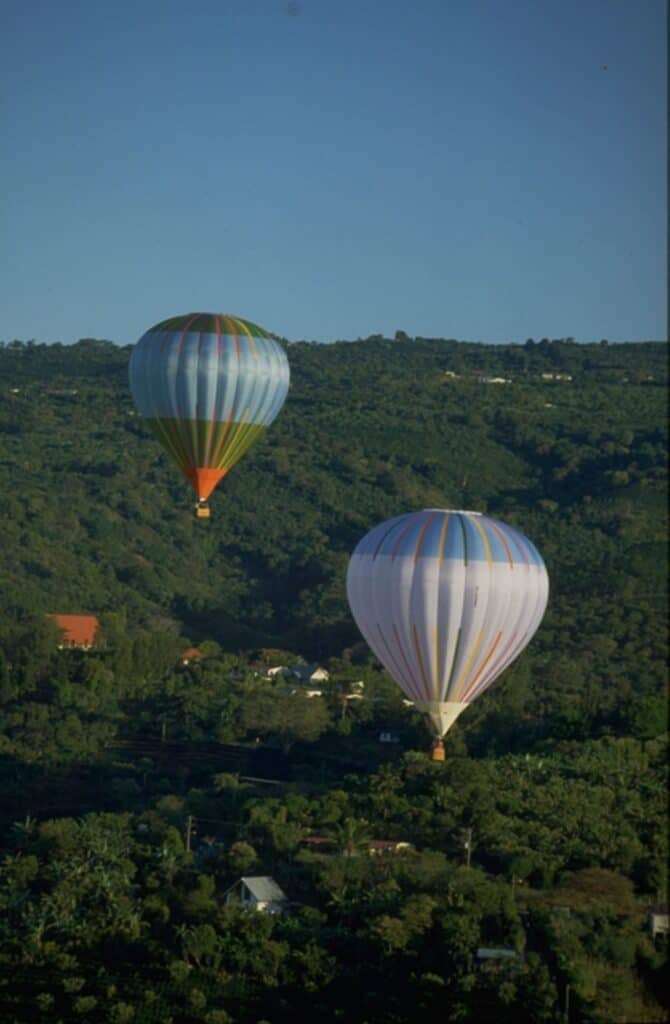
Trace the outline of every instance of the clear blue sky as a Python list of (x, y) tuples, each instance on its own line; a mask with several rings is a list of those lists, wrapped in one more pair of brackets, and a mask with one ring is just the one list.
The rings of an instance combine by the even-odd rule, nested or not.
[(569, 336), (582, 340), (662, 339), (666, 334), (666, 0), (268, 0), (3, 0), (1, 37), (0, 338), (72, 342), (85, 335), (132, 343), (157, 320), (188, 311), (222, 311), (245, 317), (291, 339), (334, 340), (395, 333), (498, 342)]

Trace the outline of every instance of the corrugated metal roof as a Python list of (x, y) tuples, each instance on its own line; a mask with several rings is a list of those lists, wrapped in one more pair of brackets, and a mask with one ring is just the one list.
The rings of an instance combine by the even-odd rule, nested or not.
[(287, 896), (271, 876), (255, 876), (253, 877), (242, 877), (241, 880), (258, 902), (281, 902), (287, 900)]

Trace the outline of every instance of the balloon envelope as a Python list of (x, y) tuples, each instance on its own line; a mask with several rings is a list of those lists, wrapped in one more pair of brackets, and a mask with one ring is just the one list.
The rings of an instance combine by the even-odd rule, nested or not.
[(548, 576), (540, 553), (523, 534), (502, 522), (476, 512), (428, 509), (390, 519), (372, 529), (358, 544), (350, 560), (347, 576), (347, 594), (353, 617), (372, 650), (409, 698), (428, 714), (441, 738), (465, 707), (489, 687), (527, 645), (540, 624), (548, 599)]
[(219, 482), (279, 413), (287, 394), (289, 383), (289, 364), (283, 349), (266, 331), (248, 321), (222, 314), (195, 314), (175, 317), (159, 323), (146, 332), (133, 349), (129, 367), (130, 388), (136, 405), (158, 439), (179, 466), (195, 490), (199, 500), (204, 501)]

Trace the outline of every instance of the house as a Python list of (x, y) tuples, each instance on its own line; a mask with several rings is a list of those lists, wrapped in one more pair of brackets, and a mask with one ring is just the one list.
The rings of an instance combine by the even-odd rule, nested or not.
[(512, 380), (508, 378), (483, 376), (479, 378), (481, 383), (485, 383), (506, 384), (512, 383)]
[(407, 852), (413, 849), (412, 843), (401, 841), (377, 839), (372, 839), (368, 845), (368, 852), (373, 855)]
[(291, 690), (291, 695), (295, 696), (299, 694), (308, 698), (320, 697), (323, 695), (323, 691), (321, 689), (309, 688), (303, 688), (299, 689), (295, 689)]
[(303, 845), (311, 848), (317, 850), (334, 846), (335, 842), (334, 838), (325, 836), (315, 835), (307, 835), (302, 841)]
[(315, 684), (326, 682), (330, 679), (330, 674), (324, 669), (315, 665), (307, 666), (297, 665), (290, 668), (294, 677), (304, 684), (308, 683)]
[(203, 657), (202, 651), (196, 647), (188, 647), (181, 655), (179, 660), (182, 666), (187, 666), (192, 662), (201, 660)]
[(289, 676), (293, 672), (284, 666), (278, 666), (270, 667), (266, 664), (261, 662), (254, 662), (249, 664), (248, 669), (257, 678), (261, 678), (267, 680), (275, 680), (281, 677)]
[[(406, 841), (379, 839), (373, 839), (362, 844), (363, 849), (367, 849), (368, 854), (373, 855), (405, 853), (414, 850), (413, 845)], [(302, 841), (303, 845), (319, 853), (333, 853), (337, 842), (333, 837), (318, 835), (308, 835)]]
[(380, 743), (397, 744), (400, 742), (398, 735), (396, 733), (389, 731), (381, 731), (378, 738)]
[(85, 650), (92, 648), (100, 625), (99, 621), (95, 616), (85, 615), (75, 615), (50, 614), (46, 616), (54, 621), (61, 635), (61, 641), (58, 645), (58, 649), (75, 648)]
[(565, 373), (549, 372), (545, 372), (540, 374), (540, 378), (545, 381), (557, 380), (572, 381), (573, 379), (572, 375)]
[(670, 921), (668, 905), (657, 905), (649, 908), (649, 924), (653, 939), (659, 934), (668, 934), (670, 931)]
[(241, 877), (224, 895), (225, 905), (238, 904), (247, 908), (271, 914), (283, 913), (288, 904), (288, 898), (281, 888), (272, 877), (268, 876)]
[(476, 958), (480, 966), (490, 963), (494, 966), (498, 966), (502, 961), (517, 962), (523, 961), (523, 955), (515, 950), (508, 948), (489, 948), (481, 947), (477, 949)]
[(266, 674), (267, 678), (272, 679), (289, 676), (291, 674), (289, 669), (284, 666), (278, 666), (274, 667), (267, 668)]

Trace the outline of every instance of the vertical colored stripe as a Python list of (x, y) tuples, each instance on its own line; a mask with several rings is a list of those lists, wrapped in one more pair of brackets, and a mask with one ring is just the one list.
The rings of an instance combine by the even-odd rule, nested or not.
[[(395, 670), (395, 674), (391, 673), (398, 680), (406, 679), (406, 675), (396, 659), (395, 655), (384, 634), (378, 622), (377, 625), (377, 630), (382, 643)], [(417, 692), (417, 697), (419, 696)]]
[(496, 524), (489, 520), (489, 524), (502, 543), (507, 556), (510, 569), (514, 570), (514, 562), (510, 548), (506, 538), (504, 532), (499, 529)]
[(440, 634), (439, 625), (436, 625), (434, 629), (434, 674), (433, 678), (434, 686), (434, 698), (436, 701), (440, 701), (440, 675), (439, 671), (440, 659)]
[(392, 627), (394, 637), (400, 653), (408, 673), (414, 684), (417, 695), (419, 695), (421, 691), (421, 687), (416, 679), (411, 667), (405, 654), (397, 628), (394, 623)]
[(415, 564), (420, 555), (421, 547), (426, 533), (429, 527), (436, 517), (438, 513), (434, 513), (427, 519), (422, 528), (419, 535), (413, 558)]
[(450, 513), (447, 512), (444, 518), (441, 530), (439, 545), (438, 562), (440, 566), (444, 559), (444, 552), (446, 544), (447, 530), (450, 517)]
[(510, 539), (514, 542), (521, 553), (522, 558), (528, 571), (530, 571), (531, 565), (531, 560), (525, 545), (520, 535), (517, 534), (510, 531)]
[(398, 548), (401, 542), (405, 535), (409, 530), (414, 523), (415, 517), (414, 515), (410, 515), (406, 524), (400, 533), (395, 543), (392, 554), (392, 561), (394, 561), (396, 557)]
[(424, 690), (427, 701), (431, 700), (430, 691), (430, 685), (427, 676), (417, 629), (416, 624), (413, 624), (412, 629), (415, 652), (417, 657), (422, 680), (424, 685)]
[(445, 691), (445, 699), (448, 699), (449, 692), (457, 661), (462, 633), (462, 627), (459, 626), (456, 637), (456, 639), (452, 661)]
[(253, 335), (248, 326), (244, 321), (234, 318), (236, 324), (240, 333), (244, 333), (248, 340), (250, 345), (253, 357), (257, 360), (258, 354), (255, 341)]
[(487, 654), (469, 685), (468, 688), (463, 696), (463, 701), (467, 700), (468, 696), (476, 684), (494, 653), (502, 635), (502, 631), (499, 631), (496, 636), (494, 641)]
[(391, 524), (383, 533), (381, 539), (377, 545), (372, 555), (373, 562), (375, 560), (379, 552), (387, 537), (388, 537), (395, 527), (399, 525), (397, 521)]
[(232, 424), (233, 407), (232, 404), (226, 420), (223, 425), (223, 429), (219, 437), (217, 437), (216, 446), (212, 461), (212, 466), (216, 468), (221, 468), (220, 465), (224, 450), (225, 443)]
[(240, 353), (239, 338), (234, 319), (228, 316), (224, 318), (224, 322), (227, 332), (233, 338), (236, 356), (237, 356), (239, 360)]
[(222, 452), (222, 459), (229, 469), (230, 467), (232, 456), (241, 433), (246, 425), (246, 421), (249, 411), (247, 408), (242, 417), (238, 422), (235, 431), (225, 452)]
[(464, 669), (455, 687), (456, 695), (455, 699), (459, 699), (459, 694), (462, 686), (466, 681), (472, 665), (476, 657), (483, 638), (483, 629), (480, 629), (475, 642), (469, 655)]
[(222, 339), (221, 320), (218, 314), (215, 318), (215, 324), (217, 340), (217, 353), (220, 361), (222, 353)]
[(463, 551), (464, 565), (467, 566), (468, 564), (467, 536), (464, 521), (464, 517), (459, 514), (458, 519), (461, 528), (463, 545)]
[(479, 518), (473, 518), (472, 521), (480, 534), (484, 543), (487, 562), (489, 569), (492, 565), (492, 559), (490, 543), (484, 527)]
[(472, 700), (487, 688), (489, 682), (497, 678), (499, 671), (499, 666), (504, 666), (506, 658), (513, 647), (518, 636), (518, 632), (515, 632), (505, 646), (488, 670), (484, 675), (477, 686), (473, 688), (470, 694), (470, 700)]

